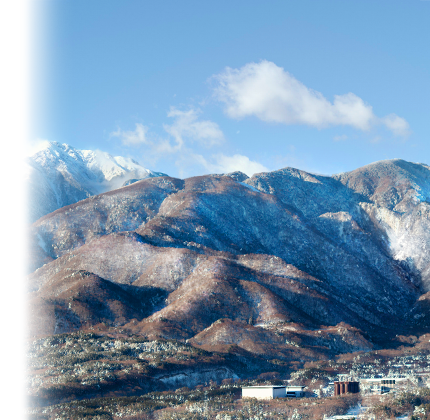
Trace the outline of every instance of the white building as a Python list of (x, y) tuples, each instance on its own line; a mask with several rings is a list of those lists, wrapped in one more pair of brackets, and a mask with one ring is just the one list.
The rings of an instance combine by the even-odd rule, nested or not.
[(380, 378), (364, 378), (360, 379), (360, 384), (363, 388), (363, 391), (369, 391), (375, 393), (382, 394), (388, 392), (394, 388), (400, 387), (406, 385), (407, 381), (407, 378), (391, 377), (384, 377)]
[(242, 388), (242, 398), (250, 398), (265, 399), (282, 398), (286, 397), (286, 386), (277, 386), (273, 385), (265, 386), (250, 386)]
[(304, 386), (287, 386), (286, 389), (286, 396), (288, 397), (292, 397), (299, 398), (304, 396)]

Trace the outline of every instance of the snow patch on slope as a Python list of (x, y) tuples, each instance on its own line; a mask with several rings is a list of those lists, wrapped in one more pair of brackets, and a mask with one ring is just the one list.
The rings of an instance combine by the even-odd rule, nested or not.
[(245, 183), (246, 182), (238, 182), (242, 185), (255, 192), (261, 193), (261, 191), (260, 191), (256, 188), (250, 185)]
[(41, 248), (47, 253), (49, 253), (48, 247), (46, 243), (42, 237), (40, 236), (42, 235), (37, 234), (38, 243)]

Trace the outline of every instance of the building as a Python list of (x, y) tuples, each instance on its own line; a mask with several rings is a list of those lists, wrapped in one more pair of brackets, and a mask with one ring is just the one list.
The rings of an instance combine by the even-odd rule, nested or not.
[(304, 386), (287, 386), (286, 389), (286, 396), (289, 397), (299, 398), (304, 396)]
[(407, 381), (406, 380), (406, 378), (398, 378), (386, 377), (383, 377), (379, 378), (366, 378), (360, 379), (360, 382), (364, 384), (375, 385), (385, 386), (392, 387), (401, 382)]
[(282, 398), (286, 397), (286, 386), (280, 386), (270, 385), (266, 386), (263, 385), (259, 386), (252, 386), (242, 387), (242, 398), (250, 398), (265, 399)]
[(359, 382), (353, 381), (334, 381), (334, 394), (335, 396), (352, 393), (359, 393)]
[(360, 383), (364, 389), (375, 393), (382, 394), (388, 392), (399, 385), (404, 385), (408, 379), (404, 378), (382, 377), (380, 378), (366, 378), (360, 379)]

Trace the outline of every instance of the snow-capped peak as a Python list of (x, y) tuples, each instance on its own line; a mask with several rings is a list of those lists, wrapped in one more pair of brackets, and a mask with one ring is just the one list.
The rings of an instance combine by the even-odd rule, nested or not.
[(113, 156), (106, 152), (98, 150), (79, 150), (67, 144), (62, 144), (58, 142), (40, 142), (35, 152), (28, 160), (29, 167), (28, 176), (31, 196), (30, 205), (32, 215), (30, 219), (34, 220), (63, 206), (68, 205), (93, 195), (119, 188), (130, 179), (140, 179), (165, 175), (161, 173), (151, 171), (142, 166), (135, 159), (119, 156)]

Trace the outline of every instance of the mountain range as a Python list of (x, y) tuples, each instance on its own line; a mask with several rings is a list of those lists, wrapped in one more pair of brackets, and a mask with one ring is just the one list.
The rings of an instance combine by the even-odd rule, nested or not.
[(159, 176), (165, 174), (154, 172), (145, 168), (132, 159), (119, 156), (113, 156), (105, 152), (88, 150), (78, 150), (66, 144), (61, 144), (57, 142), (45, 142), (39, 150), (27, 159), (27, 181), (29, 192), (29, 220), (32, 222), (45, 215), (57, 209), (103, 192), (118, 188), (131, 180), (141, 179)]
[[(43, 216), (32, 224), (29, 286), (32, 337), (108, 326), (127, 330), (148, 339), (176, 339), (209, 351), (229, 351), (233, 349), (286, 360), (315, 360), (341, 353), (401, 344), (404, 336), (429, 332), (430, 323), (430, 166), (395, 159), (377, 162), (352, 171), (331, 176), (322, 176), (291, 168), (248, 176), (239, 172), (222, 175), (205, 175), (182, 180), (165, 176), (149, 177), (120, 188), (82, 199)], [(71, 151), (68, 146), (55, 144), (60, 150)]]

